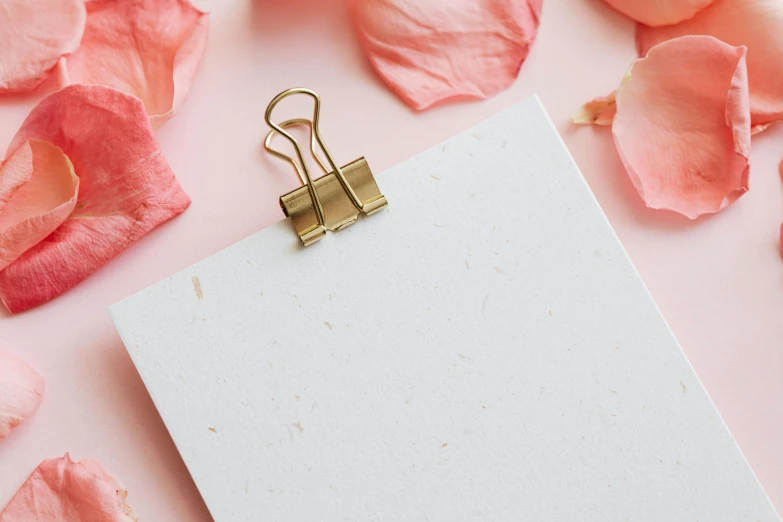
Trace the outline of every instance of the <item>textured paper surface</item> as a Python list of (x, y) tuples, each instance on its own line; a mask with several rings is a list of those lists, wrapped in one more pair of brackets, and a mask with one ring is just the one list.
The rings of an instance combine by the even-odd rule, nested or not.
[(305, 250), (285, 220), (117, 304), (109, 309), (124, 341), (216, 521), (272, 520), (475, 520), (620, 521), (703, 520), (722, 522), (779, 520), (644, 287), (539, 103), (533, 98), (378, 176), (390, 208)]

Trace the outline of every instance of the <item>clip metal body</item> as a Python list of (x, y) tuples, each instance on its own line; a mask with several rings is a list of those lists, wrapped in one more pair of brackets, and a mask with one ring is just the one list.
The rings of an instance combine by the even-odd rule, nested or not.
[[(290, 162), (304, 185), (280, 197), (280, 203), (285, 215), (291, 217), (295, 228), (305, 247), (325, 237), (326, 230), (336, 231), (355, 223), (361, 213), (371, 215), (388, 205), (386, 199), (381, 193), (366, 160), (362, 157), (342, 167), (337, 165), (322, 138), (319, 130), (320, 98), (314, 91), (303, 88), (293, 88), (278, 94), (270, 103), (266, 111), (265, 120), (272, 129), (265, 139), (264, 146), (272, 155)], [(271, 120), (272, 111), (281, 100), (295, 94), (305, 94), (315, 99), (313, 120), (293, 119), (277, 124)], [(284, 129), (298, 125), (306, 125), (311, 129), (310, 151), (326, 175), (313, 180), (302, 150), (296, 139)], [(275, 134), (283, 135), (294, 146), (297, 160), (271, 148), (271, 141)], [(319, 147), (328, 160), (325, 164), (316, 152)]]

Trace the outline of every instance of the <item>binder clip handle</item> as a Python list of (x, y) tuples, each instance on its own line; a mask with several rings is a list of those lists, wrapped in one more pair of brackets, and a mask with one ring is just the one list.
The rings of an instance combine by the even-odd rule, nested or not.
[(265, 121), (272, 129), (286, 138), (293, 145), (305, 176), (311, 186), (312, 180), (300, 146), (297, 140), (280, 125), (272, 121), (271, 116), (274, 109), (279, 102), (292, 95), (303, 94), (312, 97), (314, 101), (314, 110), (311, 124), (312, 138), (318, 145), (326, 157), (329, 164), (355, 207), (360, 211), (364, 211), (364, 205), (346, 179), (341, 168), (336, 162), (321, 136), (320, 129), (320, 119), (321, 103), (320, 96), (315, 92), (306, 88), (291, 88), (280, 93), (269, 103), (265, 115)]

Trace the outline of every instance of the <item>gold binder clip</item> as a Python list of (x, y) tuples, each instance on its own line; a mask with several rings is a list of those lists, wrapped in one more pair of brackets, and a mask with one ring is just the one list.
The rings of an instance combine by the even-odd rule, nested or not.
[[(314, 91), (303, 88), (293, 88), (280, 93), (270, 102), (265, 114), (265, 120), (272, 129), (266, 137), (264, 145), (268, 153), (292, 163), (304, 185), (280, 197), (280, 204), (286, 216), (290, 216), (302, 243), (307, 246), (323, 238), (327, 230), (336, 231), (355, 223), (360, 213), (370, 215), (387, 206), (386, 198), (381, 194), (366, 160), (362, 157), (342, 167), (338, 166), (324, 142), (319, 131), (320, 97)], [(295, 94), (310, 95), (314, 100), (313, 122), (305, 119), (294, 119), (278, 124), (271, 120), (272, 111), (281, 100)], [(299, 144), (295, 138), (284, 129), (297, 125), (308, 125), (311, 131), (310, 151), (326, 175), (313, 180)], [(271, 141), (276, 133), (285, 137), (294, 147), (298, 161), (271, 148)], [(316, 153), (316, 144), (326, 156), (331, 171)]]

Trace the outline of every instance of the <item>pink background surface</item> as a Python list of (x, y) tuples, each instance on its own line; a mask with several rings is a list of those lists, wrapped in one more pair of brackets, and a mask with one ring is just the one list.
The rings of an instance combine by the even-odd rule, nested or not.
[[(157, 134), (168, 159), (194, 204), (183, 215), (150, 234), (77, 288), (48, 304), (16, 317), (0, 311), (0, 347), (22, 356), (47, 378), (47, 394), (37, 415), (0, 444), (0, 505), (4, 505), (40, 461), (70, 451), (75, 458), (95, 458), (122, 481), (141, 520), (192, 521), (211, 519), (106, 312), (104, 307), (257, 231), (282, 217), (276, 200), (297, 183), (293, 170), (262, 153), (263, 111), (273, 95), (290, 86), (309, 86), (323, 97), (322, 130), (338, 161), (346, 162), (364, 154), (377, 173), (533, 93), (539, 94), (591, 187), (710, 394), (779, 512), (783, 510), (783, 265), (778, 251), (778, 229), (783, 216), (783, 192), (776, 168), (783, 155), (783, 126), (753, 139), (751, 191), (721, 215), (692, 222), (673, 214), (646, 210), (624, 172), (607, 129), (571, 128), (568, 118), (584, 101), (615, 89), (634, 56), (633, 24), (596, 0), (546, 0), (540, 38), (513, 88), (488, 101), (451, 104), (417, 115), (401, 103), (373, 75), (361, 53), (341, 3), (318, 0), (199, 0), (198, 5), (213, 12), (210, 42), (191, 94), (179, 114)], [(0, 99), (0, 144), (3, 149), (40, 95)]]

